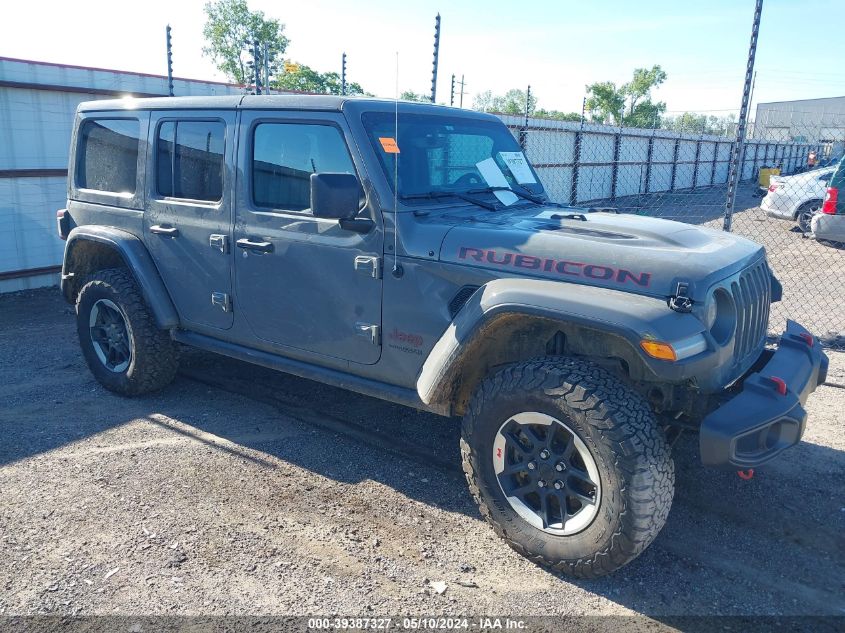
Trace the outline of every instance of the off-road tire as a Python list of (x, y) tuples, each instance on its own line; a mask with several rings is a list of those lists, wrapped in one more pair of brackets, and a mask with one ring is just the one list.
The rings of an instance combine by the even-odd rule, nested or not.
[[(178, 368), (178, 348), (167, 331), (158, 329), (136, 282), (130, 272), (124, 269), (106, 269), (94, 273), (87, 278), (78, 295), (76, 304), (77, 330), (83, 354), (91, 372), (104, 387), (116, 393), (127, 396), (134, 396), (159, 390), (173, 381)], [(118, 372), (111, 371), (105, 366), (96, 353), (89, 328), (89, 319), (93, 306), (99, 300), (108, 300), (117, 306), (124, 319), (131, 348), (131, 360), (125, 370)]]
[[(475, 393), (462, 424), (461, 450), (463, 467), (469, 486), (482, 514), (495, 530), (514, 550), (538, 564), (579, 578), (596, 578), (617, 570), (638, 556), (655, 538), (665, 523), (671, 506), (674, 489), (674, 467), (665, 438), (645, 400), (636, 392), (607, 371), (587, 361), (565, 357), (539, 359), (510, 366), (484, 380)], [(591, 523), (576, 534), (561, 536), (550, 534), (531, 525), (512, 509), (497, 480), (493, 463), (493, 441), (500, 427), (512, 416), (529, 411), (543, 413), (565, 422), (586, 445), (598, 468), (602, 489), (598, 511)]]

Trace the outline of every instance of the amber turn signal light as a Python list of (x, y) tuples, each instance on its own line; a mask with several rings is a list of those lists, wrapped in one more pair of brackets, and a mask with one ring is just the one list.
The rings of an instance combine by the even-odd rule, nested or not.
[(640, 345), (645, 352), (650, 356), (657, 359), (671, 361), (676, 361), (677, 357), (674, 349), (670, 344), (658, 341), (644, 339), (640, 341)]

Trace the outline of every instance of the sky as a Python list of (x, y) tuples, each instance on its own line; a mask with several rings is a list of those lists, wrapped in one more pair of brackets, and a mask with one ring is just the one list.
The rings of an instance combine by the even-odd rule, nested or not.
[[(430, 92), (434, 18), (439, 10), (442, 19), (437, 101), (448, 102), (452, 72), (466, 81), (465, 107), (476, 93), (489, 89), (495, 94), (530, 85), (540, 108), (580, 112), (585, 85), (597, 81), (626, 82), (635, 68), (661, 64), (669, 78), (652, 96), (666, 103), (669, 114), (691, 111), (720, 115), (739, 110), (754, 7), (754, 0), (605, 0), (601, 2), (472, 0), (445, 2), (381, 0), (308, 0), (299, 2), (248, 0), (250, 7), (282, 21), (291, 43), (284, 56), (320, 71), (340, 70), (341, 54), (347, 52), (347, 77), (378, 96), (394, 97), (397, 83), (397, 52), (399, 91)], [(225, 78), (202, 53), (203, 0), (148, 0), (133, 4), (96, 0), (58, 1), (30, 0), (5, 3), (0, 29), (0, 56), (165, 74), (165, 24), (172, 26), (174, 74), (181, 77), (221, 80)], [(766, 0), (763, 9), (756, 67), (754, 103), (845, 95), (845, 53), (839, 43), (838, 33), (845, 21), (845, 3), (840, 0)]]

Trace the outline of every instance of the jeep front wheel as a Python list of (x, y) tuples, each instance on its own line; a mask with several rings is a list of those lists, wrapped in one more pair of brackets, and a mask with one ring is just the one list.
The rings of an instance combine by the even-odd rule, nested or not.
[(463, 422), (461, 445), (465, 475), (482, 514), (501, 537), (519, 553), (540, 564), (581, 578), (595, 578), (611, 572), (633, 560), (651, 543), (665, 523), (674, 492), (674, 466), (663, 434), (642, 397), (607, 371), (581, 359), (559, 358), (533, 361), (511, 366), (486, 379), (479, 387)]
[(95, 273), (86, 280), (77, 297), (77, 330), (84, 357), (95, 378), (106, 388), (119, 394), (133, 396), (157, 390), (172, 382), (178, 367), (178, 351), (168, 332), (158, 330), (132, 275), (124, 269), (107, 269)]

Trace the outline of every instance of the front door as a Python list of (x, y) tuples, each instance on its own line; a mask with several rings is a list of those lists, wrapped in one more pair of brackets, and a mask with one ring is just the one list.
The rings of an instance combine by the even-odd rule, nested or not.
[[(379, 221), (369, 233), (361, 234), (342, 229), (337, 220), (314, 217), (310, 211), (310, 174), (317, 172), (346, 172), (364, 176), (362, 164), (348, 140), (342, 115), (335, 113), (242, 112), (240, 131), (238, 200), (234, 233), (235, 255), (236, 311), (244, 316), (254, 335), (269, 342), (322, 356), (371, 365), (380, 358), (381, 298), (382, 294), (381, 265), (383, 234)], [(361, 213), (370, 213), (363, 200)]]
[(231, 191), (235, 112), (153, 112), (150, 128), (150, 142), (147, 163), (147, 202), (145, 216), (145, 240), (184, 325), (225, 329), (230, 328), (233, 322), (231, 293)]

